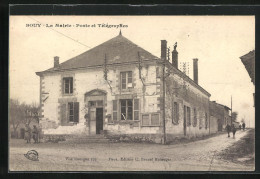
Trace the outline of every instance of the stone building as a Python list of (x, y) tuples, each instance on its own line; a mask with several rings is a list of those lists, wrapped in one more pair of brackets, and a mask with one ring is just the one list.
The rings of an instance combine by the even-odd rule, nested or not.
[(210, 133), (215, 133), (224, 130), (227, 124), (231, 125), (231, 119), (230, 108), (224, 105), (217, 103), (215, 102), (217, 101), (210, 101)]
[(167, 59), (167, 40), (161, 40), (161, 59), (155, 56), (132, 42), (123, 36), (120, 31), (119, 35), (77, 56), (62, 63), (59, 63), (59, 57), (54, 57), (54, 66), (47, 70), (35, 73), (40, 77), (40, 85), (41, 123), (44, 134), (76, 135), (93, 135), (104, 134), (108, 136), (128, 136), (131, 138), (145, 138), (151, 141), (159, 143), (173, 140), (176, 138), (188, 137), (189, 138), (209, 134), (209, 100), (210, 94), (198, 84), (198, 59), (193, 59), (194, 67), (194, 80), (191, 79), (178, 69), (178, 53), (175, 45), (172, 54), (172, 60)]

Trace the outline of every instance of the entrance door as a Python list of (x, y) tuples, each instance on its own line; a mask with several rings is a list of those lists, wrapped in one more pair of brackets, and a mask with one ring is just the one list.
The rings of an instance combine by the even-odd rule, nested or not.
[(103, 130), (103, 108), (96, 108), (96, 134), (100, 134), (100, 131)]
[(186, 106), (184, 104), (184, 116), (183, 120), (184, 118), (183, 122), (184, 132), (184, 136), (186, 136)]
[(218, 131), (222, 131), (222, 124), (221, 119), (218, 119)]

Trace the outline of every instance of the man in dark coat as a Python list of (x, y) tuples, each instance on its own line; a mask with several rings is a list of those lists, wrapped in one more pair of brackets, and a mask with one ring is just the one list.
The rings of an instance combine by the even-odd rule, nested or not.
[(226, 128), (228, 135), (228, 137), (230, 137), (231, 127), (228, 123), (226, 127)]
[(243, 128), (243, 132), (245, 129), (245, 122), (243, 122), (242, 126)]
[(231, 129), (233, 134), (233, 138), (235, 138), (236, 128), (234, 124), (233, 123)]

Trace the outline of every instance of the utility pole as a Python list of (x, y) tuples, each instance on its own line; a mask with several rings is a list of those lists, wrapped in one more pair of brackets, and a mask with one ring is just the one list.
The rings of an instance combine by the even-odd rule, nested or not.
[(166, 93), (165, 84), (165, 73), (166, 59), (162, 59), (163, 61), (163, 79), (162, 77), (163, 81), (163, 144), (166, 144), (166, 126), (165, 126), (166, 124), (165, 119), (166, 121), (165, 110), (165, 91)]
[(231, 127), (233, 123), (232, 120), (232, 94), (231, 96)]

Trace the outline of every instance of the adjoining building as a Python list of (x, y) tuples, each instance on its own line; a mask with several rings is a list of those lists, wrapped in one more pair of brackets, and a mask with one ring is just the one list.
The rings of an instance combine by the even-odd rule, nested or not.
[[(240, 57), (240, 58), (246, 69), (251, 79), (251, 81), (255, 86), (255, 50), (253, 50), (248, 53)], [(255, 93), (253, 93), (254, 105), (255, 107)]]
[(230, 108), (224, 105), (217, 103), (215, 102), (217, 101), (210, 101), (210, 133), (215, 133), (221, 131), (223, 131), (227, 125), (227, 124), (231, 125), (231, 116)]
[(40, 121), (44, 134), (76, 135), (93, 135), (104, 134), (108, 136), (115, 136), (126, 135), (133, 138), (141, 137), (159, 143), (164, 143), (164, 139), (171, 141), (176, 138), (187, 137), (195, 137), (209, 134), (209, 102), (210, 94), (198, 84), (198, 59), (193, 59), (194, 69), (194, 81), (178, 69), (178, 53), (175, 45), (172, 54), (172, 60), (167, 59), (167, 40), (161, 40), (161, 59), (155, 56), (132, 42), (123, 36), (120, 31), (119, 35), (77, 56), (62, 63), (59, 63), (59, 57), (54, 57), (54, 66), (48, 70), (36, 73), (40, 78), (40, 94), (41, 114), (42, 118)]

